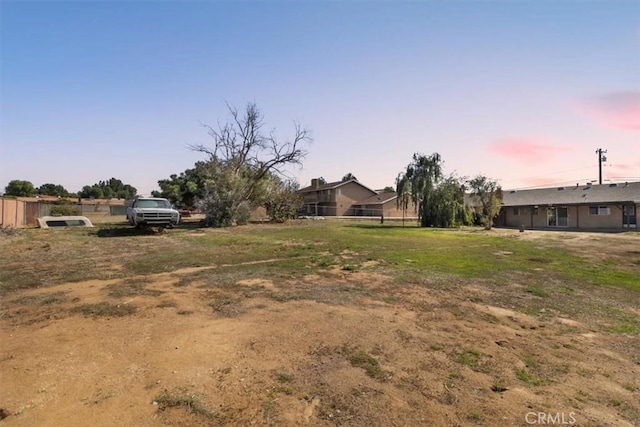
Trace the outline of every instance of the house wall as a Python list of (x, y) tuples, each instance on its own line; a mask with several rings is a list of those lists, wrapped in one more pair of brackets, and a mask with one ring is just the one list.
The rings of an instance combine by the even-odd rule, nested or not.
[[(567, 227), (555, 226), (557, 227), (549, 227), (547, 221), (548, 207), (539, 207), (534, 215), (535, 208), (531, 207), (519, 207), (519, 216), (514, 213), (514, 207), (502, 207), (503, 212), (504, 225), (511, 227), (519, 227), (523, 224), (525, 228), (547, 228), (560, 229), (565, 228), (582, 229), (586, 230), (591, 229), (623, 229), (623, 222), (622, 205), (609, 205), (609, 215), (594, 215), (589, 213), (589, 207), (595, 205), (581, 205), (577, 206), (565, 206), (568, 210), (568, 223)], [(636, 205), (636, 223), (640, 225), (640, 219), (639, 215), (640, 205)]]
[[(605, 205), (609, 207), (609, 215), (595, 215), (589, 214), (589, 206), (579, 206), (580, 228), (590, 228), (594, 229), (598, 228), (603, 229), (622, 229), (623, 220), (622, 205)], [(636, 210), (636, 217), (637, 215), (637, 208)]]
[(371, 204), (369, 205), (366, 204), (362, 205), (357, 205), (353, 214), (357, 216), (379, 216), (383, 213), (383, 209), (381, 204)]
[[(354, 209), (354, 215), (361, 216), (379, 216), (383, 215), (390, 218), (403, 218), (403, 210), (397, 207), (395, 198), (382, 204), (379, 203), (375, 204), (367, 204), (357, 205)], [(408, 208), (404, 213), (404, 217), (417, 217), (417, 212), (413, 204), (409, 204)]]
[[(391, 217), (403, 217), (403, 210), (397, 207), (396, 201), (395, 199), (387, 202), (383, 204), (384, 208), (384, 216)], [(410, 202), (404, 214), (405, 217), (413, 217), (417, 216), (417, 211), (414, 205)]]
[(334, 215), (342, 216), (347, 215), (356, 215), (356, 209), (352, 206), (357, 202), (368, 198), (376, 194), (374, 191), (369, 190), (354, 182), (350, 182), (330, 191), (333, 193), (331, 194), (332, 202), (335, 202), (336, 212)]

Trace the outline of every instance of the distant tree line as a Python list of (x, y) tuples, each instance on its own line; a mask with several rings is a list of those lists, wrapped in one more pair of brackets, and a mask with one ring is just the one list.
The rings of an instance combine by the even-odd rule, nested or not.
[(35, 187), (30, 181), (22, 180), (13, 180), (8, 183), (4, 190), (4, 195), (18, 197), (34, 197), (40, 195), (63, 197), (102, 198), (117, 198), (130, 199), (135, 197), (137, 193), (137, 189), (128, 184), (124, 184), (121, 180), (114, 178), (104, 181), (100, 181), (96, 184), (84, 186), (80, 192), (76, 193), (69, 192), (64, 186), (51, 183), (44, 184), (39, 187)]
[(124, 184), (120, 179), (112, 178), (105, 181), (100, 181), (97, 183), (90, 186), (88, 185), (84, 186), (80, 192), (78, 192), (78, 197), (87, 198), (108, 198), (129, 199), (133, 199), (137, 194), (137, 189), (129, 184)]

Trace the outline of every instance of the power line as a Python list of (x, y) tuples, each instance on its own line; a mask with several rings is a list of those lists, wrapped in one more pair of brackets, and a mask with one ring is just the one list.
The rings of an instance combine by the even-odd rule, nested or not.
[(511, 182), (527, 180), (541, 178), (568, 173), (583, 170), (590, 169), (593, 167), (591, 166), (586, 166), (579, 168), (570, 170), (554, 172), (555, 173), (546, 173), (542, 175), (533, 176), (521, 178), (516, 178), (508, 180), (501, 182)]

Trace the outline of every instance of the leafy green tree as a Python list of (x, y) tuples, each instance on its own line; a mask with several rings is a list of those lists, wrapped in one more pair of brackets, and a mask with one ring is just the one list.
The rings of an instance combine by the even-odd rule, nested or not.
[(210, 148), (203, 145), (191, 146), (191, 149), (207, 154), (210, 158), (205, 163), (206, 175), (201, 206), (206, 215), (206, 225), (218, 227), (231, 226), (246, 223), (253, 208), (263, 204), (270, 176), (282, 174), (285, 167), (295, 164), (300, 165), (306, 153), (300, 146), (310, 140), (308, 132), (295, 123), (295, 136), (288, 142), (278, 142), (273, 132), (267, 135), (263, 131), (263, 115), (255, 104), (249, 103), (242, 114), (235, 107), (228, 106), (231, 117), (226, 123), (219, 125), (217, 129), (205, 125), (215, 144)]
[(454, 176), (444, 176), (441, 156), (437, 153), (427, 156), (415, 152), (404, 173), (399, 175), (397, 179), (398, 205), (407, 208), (409, 199), (417, 207), (419, 220), (422, 227), (453, 227), (470, 223), (471, 219), (470, 211), (464, 205), (464, 187), (461, 181)]
[(274, 175), (267, 186), (265, 198), (264, 206), (271, 221), (279, 223), (283, 223), (290, 219), (294, 218), (297, 211), (303, 204), (303, 198), (299, 192), (299, 186), (297, 182), (290, 180), (283, 181)]
[(203, 199), (205, 186), (207, 178), (207, 167), (205, 162), (197, 162), (194, 168), (186, 170), (178, 175), (174, 174), (167, 179), (159, 180), (158, 183), (161, 191), (152, 191), (152, 196), (166, 198), (179, 208), (186, 209), (195, 209), (199, 200)]
[(465, 203), (465, 188), (462, 180), (453, 175), (450, 175), (445, 177), (439, 182), (431, 196), (429, 204), (430, 208), (428, 214), (430, 218), (428, 221), (438, 227), (454, 227), (472, 224), (473, 220), (472, 211)]
[(473, 196), (478, 203), (479, 201), (481, 208), (481, 222), (484, 227), (489, 230), (492, 228), (494, 218), (498, 216), (502, 205), (502, 199), (503, 197), (501, 188), (497, 182), (483, 175), (478, 175), (472, 179), (467, 181)]
[(395, 190), (394, 188), (390, 186), (386, 186), (382, 191), (384, 193), (391, 193), (395, 192)]
[(86, 185), (88, 186), (84, 186), (78, 194), (79, 197), (84, 198), (92, 198), (99, 199), (104, 198), (104, 193), (102, 189), (97, 185), (90, 186)]
[(105, 181), (101, 181), (91, 186), (84, 186), (78, 194), (79, 197), (88, 198), (92, 197), (95, 198), (110, 198), (133, 199), (137, 193), (137, 189), (129, 184), (124, 184), (120, 179), (112, 178)]
[(36, 195), (36, 190), (34, 186), (30, 181), (18, 180), (11, 180), (5, 188), (5, 195), (9, 196), (24, 197), (32, 197)]
[(45, 195), (62, 197), (66, 197), (70, 194), (62, 185), (58, 185), (50, 183), (46, 183), (37, 188), (36, 192), (40, 195)]
[(433, 194), (438, 183), (442, 176), (442, 161), (440, 155), (437, 153), (427, 156), (415, 152), (412, 159), (412, 162), (408, 165), (401, 181), (405, 183), (410, 182), (411, 199), (418, 210), (418, 215), (421, 227), (440, 225), (433, 222), (434, 216), (430, 204)]

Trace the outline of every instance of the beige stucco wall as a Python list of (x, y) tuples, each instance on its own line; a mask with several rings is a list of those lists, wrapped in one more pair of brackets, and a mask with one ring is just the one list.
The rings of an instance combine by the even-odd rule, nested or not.
[(376, 194), (374, 191), (369, 190), (354, 182), (350, 182), (332, 190), (331, 198), (336, 204), (336, 215), (340, 216), (347, 215), (355, 215), (355, 209), (351, 206), (360, 201), (366, 199)]
[[(589, 214), (589, 205), (582, 205), (580, 206), (566, 206), (568, 210), (568, 223), (567, 227), (548, 227), (547, 220), (547, 213), (548, 207), (539, 207), (537, 215), (532, 214), (534, 209), (531, 207), (520, 207), (520, 212), (524, 211), (524, 215), (514, 215), (514, 207), (507, 207), (503, 208), (505, 216), (505, 225), (511, 227), (519, 227), (523, 225), (527, 228), (556, 228), (560, 229), (564, 228), (593, 229), (623, 229), (622, 205), (609, 205), (610, 215), (593, 215)], [(640, 205), (636, 205), (636, 223), (640, 223), (640, 218), (638, 214), (640, 209)]]
[(609, 207), (610, 215), (589, 215), (589, 206), (580, 206), (578, 211), (580, 228), (622, 229), (623, 216), (622, 213), (622, 205), (606, 205)]

